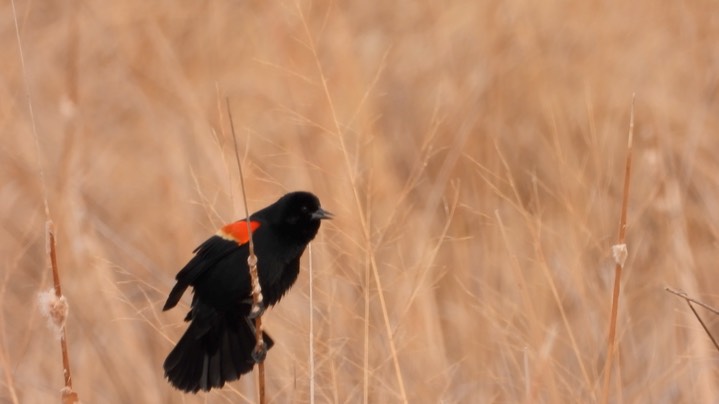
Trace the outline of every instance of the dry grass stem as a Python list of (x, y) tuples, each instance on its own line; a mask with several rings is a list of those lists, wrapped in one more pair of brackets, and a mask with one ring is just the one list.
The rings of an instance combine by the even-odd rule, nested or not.
[[(63, 404), (70, 404), (79, 402), (78, 395), (72, 389), (72, 380), (68, 350), (67, 346), (65, 325), (68, 313), (68, 304), (62, 293), (56, 254), (56, 247), (54, 225), (50, 217), (47, 184), (40, 146), (40, 142), (31, 94), (30, 81), (24, 55), (15, 1), (11, 0), (11, 5), (14, 25), (25, 91), (25, 95), (29, 113), (42, 191), (42, 197), (46, 221), (46, 253), (49, 259), (54, 281), (54, 299), (48, 294), (40, 294), (40, 311), (47, 317), (60, 341), (62, 358), (64, 382), (65, 386), (62, 390), (61, 397)], [(12, 391), (12, 398), (16, 397), (14, 391)]]
[(710, 311), (716, 315), (719, 315), (719, 311), (712, 307), (702, 302), (697, 300), (690, 297), (684, 292), (675, 290), (670, 287), (665, 288), (666, 291), (684, 299), (701, 325), (704, 330), (711, 340), (715, 348), (719, 351), (719, 344), (707, 326), (693, 306), (692, 303), (696, 304)]
[(79, 401), (77, 394), (72, 390), (72, 377), (70, 367), (70, 362), (66, 338), (66, 331), (65, 326), (68, 313), (68, 307), (67, 302), (62, 293), (56, 254), (56, 246), (54, 226), (52, 221), (48, 220), (46, 224), (46, 249), (53, 277), (54, 287), (53, 292), (41, 293), (39, 296), (40, 310), (48, 319), (60, 341), (64, 381), (65, 386), (62, 391), (62, 399), (63, 403), (74, 403)]
[(719, 315), (719, 310), (705, 303), (690, 297), (685, 292), (668, 287), (666, 287), (665, 290), (670, 293), (674, 294), (692, 303), (694, 303), (708, 310), (716, 315)]
[(612, 249), (616, 261), (609, 327), (607, 345), (606, 360), (604, 368), (604, 379), (601, 398), (601, 403), (607, 403), (609, 399), (609, 393), (612, 365), (615, 353), (616, 343), (616, 335), (617, 319), (622, 271), (627, 254), (627, 250), (625, 242), (626, 237), (628, 202), (631, 176), (632, 158), (632, 150), (634, 126), (634, 100), (635, 96), (633, 94), (631, 107), (626, 159), (623, 192), (619, 228), (618, 243)]
[(309, 271), (308, 269), (309, 287), (309, 353), (308, 357), (309, 365), (309, 377), (310, 399), (311, 404), (315, 404), (315, 367), (314, 344), (314, 303), (313, 267), (312, 244), (310, 243), (308, 247)]
[[(236, 138), (236, 134), (230, 106), (229, 99), (226, 99), (226, 104), (236, 160), (238, 168), (246, 218), (247, 229), (249, 237), (249, 248), (248, 265), (250, 272), (252, 287), (252, 293), (253, 303), (250, 314), (254, 316), (256, 344), (255, 348), (255, 352), (260, 352), (266, 349), (264, 343), (262, 323), (262, 308), (264, 305), (261, 287), (257, 270), (258, 260), (255, 254), (254, 249), (253, 237), (246, 191), (243, 172)], [(264, 357), (257, 363), (258, 369), (258, 388), (259, 402), (262, 404), (266, 403), (264, 361)]]

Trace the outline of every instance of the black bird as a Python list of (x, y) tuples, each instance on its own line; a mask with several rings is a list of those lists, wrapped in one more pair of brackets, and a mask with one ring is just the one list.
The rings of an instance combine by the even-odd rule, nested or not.
[[(176, 282), (162, 310), (174, 308), (189, 285), (194, 288), (191, 309), (184, 320), (191, 323), (164, 362), (165, 376), (174, 387), (186, 392), (208, 391), (213, 388), (222, 388), (226, 382), (237, 380), (241, 375), (251, 371), (257, 361), (275, 344), (267, 334), (263, 334), (264, 352), (255, 352), (256, 340), (253, 318), (257, 313), (250, 314), (252, 307), (251, 280), (247, 261), (249, 254), (249, 239), (247, 221), (243, 219), (225, 226), (194, 250), (195, 255), (176, 276)], [(285, 195), (274, 203), (250, 216), (254, 249), (258, 262), (258, 275), (264, 299), (262, 308), (276, 304), (296, 281), (300, 267), (300, 258), (309, 242), (317, 235), (321, 220), (331, 218), (332, 214), (321, 208), (319, 199), (310, 192), (293, 192)]]

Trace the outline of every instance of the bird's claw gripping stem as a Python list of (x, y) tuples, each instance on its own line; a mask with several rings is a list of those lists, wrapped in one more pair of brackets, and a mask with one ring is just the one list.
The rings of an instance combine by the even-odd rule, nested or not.
[(254, 348), (252, 352), (252, 359), (257, 363), (263, 362), (265, 360), (267, 353), (267, 346), (266, 344), (263, 340), (261, 343), (257, 344)]
[(263, 315), (266, 309), (265, 305), (260, 301), (261, 302), (253, 303), (248, 318), (253, 320)]

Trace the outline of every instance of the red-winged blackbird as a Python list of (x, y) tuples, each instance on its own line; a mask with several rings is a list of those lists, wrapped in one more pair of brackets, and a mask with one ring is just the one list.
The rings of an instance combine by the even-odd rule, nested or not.
[[(194, 251), (195, 255), (176, 276), (176, 282), (162, 310), (169, 310), (176, 305), (189, 285), (194, 289), (191, 309), (184, 320), (191, 324), (164, 362), (165, 375), (173, 386), (186, 392), (195, 392), (222, 387), (226, 382), (239, 379), (240, 375), (249, 372), (257, 361), (255, 328), (249, 314), (252, 307), (251, 280), (248, 267), (249, 241), (247, 222), (243, 219), (223, 227)], [(276, 202), (250, 216), (255, 253), (258, 260), (258, 274), (265, 306), (275, 305), (294, 283), (299, 273), (300, 259), (307, 245), (317, 234), (322, 219), (329, 219), (332, 215), (321, 208), (319, 199), (309, 192), (294, 192), (285, 195)], [(273, 346), (273, 340), (265, 333), (263, 339), (267, 350)]]

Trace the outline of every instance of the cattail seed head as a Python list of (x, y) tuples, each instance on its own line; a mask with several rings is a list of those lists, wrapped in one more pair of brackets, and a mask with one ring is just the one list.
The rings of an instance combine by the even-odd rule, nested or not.
[(624, 267), (625, 262), (628, 255), (627, 245), (623, 243), (624, 244), (617, 244), (612, 246), (612, 254), (616, 264), (621, 265), (619, 266)]
[(54, 288), (52, 288), (47, 291), (38, 293), (38, 304), (40, 312), (48, 321), (48, 325), (55, 333), (57, 338), (60, 339), (65, 325), (69, 310), (68, 304), (65, 296), (56, 296)]

